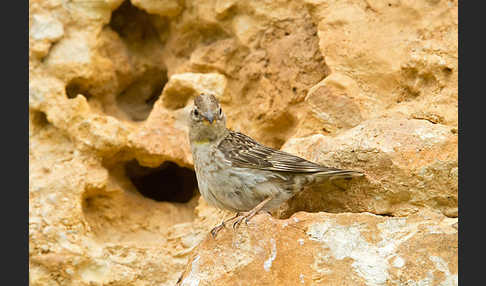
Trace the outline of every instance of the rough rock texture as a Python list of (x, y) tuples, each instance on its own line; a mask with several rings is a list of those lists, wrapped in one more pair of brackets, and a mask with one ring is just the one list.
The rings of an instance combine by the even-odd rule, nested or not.
[(277, 220), (266, 215), (257, 215), (254, 220), (234, 231), (230, 229), (223, 230), (215, 240), (209, 235), (195, 250), (178, 285), (422, 285), (458, 285), (457, 262), (457, 229), (453, 226), (456, 220), (432, 213), (423, 213), (405, 218), (387, 218), (366, 213), (358, 214), (297, 213), (292, 218), (285, 220)]
[(324, 193), (320, 187), (308, 192), (302, 192), (287, 202), (289, 208), (282, 207), (281, 211), (292, 213), (299, 209), (314, 210), (325, 210), (333, 212), (352, 211), (365, 211), (380, 214), (405, 216), (415, 212), (424, 207), (435, 208), (450, 217), (457, 217), (458, 172), (457, 135), (452, 132), (450, 127), (422, 120), (410, 119), (373, 119), (364, 122), (358, 126), (348, 130), (333, 138), (317, 135), (290, 140), (284, 145), (283, 150), (304, 156), (311, 160), (327, 165), (362, 170), (367, 176), (348, 184), (345, 191), (329, 183)]
[[(457, 1), (331, 1), (309, 0), (290, 1), (150, 0), (30, 0), (29, 5), (29, 240), (31, 285), (174, 285), (184, 272), (183, 285), (217, 283), (236, 285), (259, 279), (266, 285), (292, 284), (385, 285), (457, 285), (457, 233), (450, 225), (457, 227), (458, 170), (457, 81), (458, 76)], [(208, 231), (231, 213), (210, 208), (198, 194), (188, 141), (186, 120), (193, 96), (204, 91), (217, 95), (228, 117), (229, 128), (246, 133), (263, 143), (327, 165), (364, 171), (366, 177), (350, 181), (337, 181), (304, 191), (283, 205), (270, 217), (261, 215), (234, 233), (225, 229), (215, 242), (207, 239)], [(299, 250), (303, 258), (291, 263), (283, 262), (284, 257), (294, 257)]]

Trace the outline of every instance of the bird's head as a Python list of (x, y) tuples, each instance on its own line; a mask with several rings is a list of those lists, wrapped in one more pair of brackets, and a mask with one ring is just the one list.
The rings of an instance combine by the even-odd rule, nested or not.
[(215, 141), (225, 134), (226, 130), (226, 118), (216, 97), (210, 94), (204, 94), (204, 93), (195, 97), (194, 102), (194, 106), (190, 113), (190, 130), (189, 135), (192, 143), (205, 143)]

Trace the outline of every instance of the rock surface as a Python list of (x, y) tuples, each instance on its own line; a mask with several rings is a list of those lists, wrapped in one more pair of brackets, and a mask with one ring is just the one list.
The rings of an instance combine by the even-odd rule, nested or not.
[[(72, 1), (34, 0), (29, 1), (29, 278), (32, 285), (174, 285), (183, 273), (181, 284), (242, 284), (259, 279), (261, 285), (313, 285), (317, 284), (378, 285), (457, 285), (457, 231), (449, 225), (457, 225), (458, 207), (457, 119), (458, 75), (457, 1), (336, 1), (302, 0), (297, 1), (141, 0)], [(261, 215), (236, 232), (222, 231), (215, 241), (207, 238), (208, 231), (231, 213), (214, 209), (198, 196), (187, 135), (186, 119), (193, 97), (200, 92), (212, 92), (219, 98), (231, 128), (245, 133), (263, 143), (326, 165), (363, 171), (366, 177), (350, 181), (337, 181), (304, 191), (286, 203), (270, 217)], [(289, 263), (300, 250), (303, 258)]]
[(457, 217), (458, 187), (457, 167), (458, 169), (457, 135), (451, 132), (451, 127), (422, 120), (410, 119), (378, 119), (369, 120), (332, 138), (321, 135), (314, 135), (307, 137), (289, 140), (282, 149), (294, 154), (298, 154), (311, 160), (325, 165), (343, 168), (353, 168), (364, 172), (367, 177), (348, 183), (345, 191), (330, 183), (323, 188), (316, 188), (308, 192), (302, 192), (287, 202), (287, 206), (283, 206), (280, 211), (291, 213), (301, 209), (310, 210), (324, 210), (332, 212), (361, 211), (379, 214), (405, 216), (415, 212), (424, 207), (428, 207), (439, 210), (446, 216)]
[(286, 220), (278, 220), (266, 215), (258, 215), (253, 220), (235, 231), (230, 228), (221, 231), (215, 239), (209, 235), (194, 251), (178, 285), (347, 285), (458, 285), (457, 262), (457, 229), (453, 225), (458, 221), (432, 213), (422, 213), (406, 217), (394, 218), (377, 216), (369, 213), (354, 214), (298, 213)]

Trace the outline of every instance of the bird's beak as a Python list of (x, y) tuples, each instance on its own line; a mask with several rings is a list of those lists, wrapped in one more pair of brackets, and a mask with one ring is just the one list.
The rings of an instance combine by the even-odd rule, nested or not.
[(204, 117), (210, 124), (212, 124), (214, 120), (214, 118), (213, 114), (207, 113), (209, 114), (205, 114)]

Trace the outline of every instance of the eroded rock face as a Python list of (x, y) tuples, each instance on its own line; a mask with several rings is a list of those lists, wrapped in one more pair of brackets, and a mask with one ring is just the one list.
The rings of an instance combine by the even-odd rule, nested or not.
[[(183, 272), (182, 284), (215, 282), (230, 284), (261, 280), (270, 285), (287, 284), (310, 285), (344, 281), (351, 285), (457, 285), (457, 232), (449, 226), (457, 221), (457, 91), (457, 1), (365, 1), (204, 1), (154, 0), (66, 1), (36, 0), (29, 3), (29, 248), (31, 285), (174, 285)], [(335, 181), (300, 193), (277, 210), (273, 218), (259, 216), (235, 233), (226, 230), (214, 241), (206, 238), (210, 229), (232, 214), (209, 207), (198, 195), (185, 123), (195, 94), (208, 91), (218, 97), (227, 116), (229, 128), (246, 133), (260, 142), (326, 165), (363, 171), (366, 177), (350, 181)], [(303, 259), (288, 264), (298, 250)]]
[(415, 212), (424, 207), (440, 210), (446, 216), (457, 217), (458, 187), (457, 167), (458, 169), (457, 138), (453, 128), (439, 124), (433, 124), (425, 120), (388, 118), (369, 120), (335, 137), (316, 135), (290, 140), (283, 146), (283, 150), (329, 166), (341, 168), (353, 168), (364, 172), (367, 176), (350, 182), (330, 183), (302, 192), (287, 202), (279, 211), (291, 214), (298, 210), (324, 210), (332, 212), (368, 212), (380, 214), (404, 216)]
[(257, 215), (254, 220), (234, 231), (230, 228), (222, 231), (215, 239), (209, 236), (195, 249), (183, 274), (177, 285), (233, 285), (237, 284), (254, 285), (433, 285), (457, 285), (457, 228), (453, 228), (458, 219), (446, 218), (440, 214), (424, 213), (398, 218), (383, 217), (366, 213), (356, 214), (298, 213), (286, 220), (277, 220), (267, 215)]

